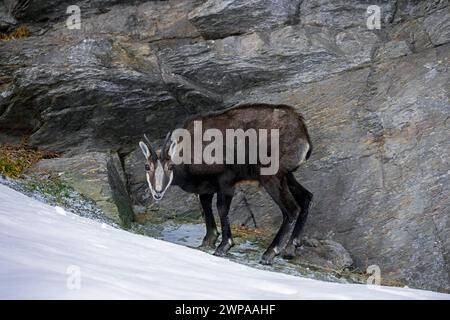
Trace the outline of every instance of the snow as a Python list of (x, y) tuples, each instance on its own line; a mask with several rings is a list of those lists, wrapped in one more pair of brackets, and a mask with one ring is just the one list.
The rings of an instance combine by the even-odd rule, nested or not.
[(450, 299), (450, 295), (411, 289), (325, 282), (261, 270), (242, 265), (196, 250), (120, 230), (99, 222), (78, 216), (58, 207), (53, 207), (28, 197), (0, 184), (0, 299), (7, 299)]

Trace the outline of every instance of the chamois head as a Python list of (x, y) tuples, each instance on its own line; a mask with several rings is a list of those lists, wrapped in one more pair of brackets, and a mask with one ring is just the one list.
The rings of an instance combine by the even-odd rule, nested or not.
[(173, 178), (173, 167), (174, 165), (171, 159), (172, 152), (175, 146), (175, 141), (169, 146), (171, 132), (169, 132), (160, 150), (156, 152), (152, 149), (151, 144), (146, 135), (144, 135), (146, 142), (140, 140), (139, 145), (146, 159), (145, 167), (146, 173), (146, 178), (153, 198), (158, 201), (162, 199), (166, 191), (172, 182)]

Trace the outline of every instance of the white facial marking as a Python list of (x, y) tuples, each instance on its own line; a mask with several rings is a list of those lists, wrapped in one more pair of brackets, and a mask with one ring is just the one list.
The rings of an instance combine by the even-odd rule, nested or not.
[(146, 178), (151, 192), (153, 196), (154, 192), (155, 193), (150, 180), (150, 176), (148, 172), (146, 174)]
[(174, 171), (170, 172), (170, 176), (169, 181), (166, 187), (162, 193), (162, 197), (163, 196), (168, 188), (171, 184), (173, 179), (173, 172)]
[(160, 192), (162, 191), (163, 187), (164, 169), (159, 159), (156, 166), (155, 175), (155, 191)]
[[(160, 187), (161, 189), (158, 190), (162, 190), (162, 177), (159, 183), (157, 178), (156, 178), (158, 170), (156, 170), (155, 173), (155, 187), (154, 189), (150, 180), (150, 176), (148, 172), (146, 173), (146, 177), (149, 188), (154, 199), (158, 201), (162, 199), (169, 186), (171, 185), (173, 178), (173, 172), (170, 172), (169, 182), (168, 183), (166, 187), (162, 192), (158, 191), (157, 187)], [(162, 174), (160, 170), (159, 172), (160, 175), (164, 176), (164, 171), (160, 162), (159, 160), (156, 168), (160, 167), (162, 171)], [(155, 196), (159, 193), (159, 197)]]

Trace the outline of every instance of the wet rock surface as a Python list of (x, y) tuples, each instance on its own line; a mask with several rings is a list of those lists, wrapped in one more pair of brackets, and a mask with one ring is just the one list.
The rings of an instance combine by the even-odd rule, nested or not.
[[(234, 229), (234, 234), (235, 245), (226, 256), (227, 259), (261, 269), (307, 277), (320, 280), (344, 283), (366, 283), (368, 275), (358, 271), (352, 267), (352, 260), (348, 252), (340, 244), (333, 241), (309, 239), (298, 249), (299, 256), (292, 260), (285, 260), (277, 257), (273, 266), (265, 266), (258, 263), (269, 240), (259, 229)], [(214, 250), (199, 247), (205, 234), (205, 226), (197, 221), (180, 221), (176, 219), (159, 223), (148, 223), (135, 229), (135, 231), (163, 240), (205, 251), (212, 254)]]
[[(82, 22), (80, 31), (66, 28), (68, 0), (32, 1), (32, 5), (10, 12), (8, 8), (21, 1), (9, 0), (0, 9), (0, 32), (24, 23), (32, 33), (28, 38), (0, 42), (0, 142), (15, 142), (27, 136), (31, 145), (64, 153), (62, 162), (45, 162), (37, 165), (67, 177), (71, 171), (81, 172), (78, 186), (84, 188), (95, 180), (94, 198), (110, 207), (116, 220), (119, 212), (133, 210), (135, 219), (144, 222), (155, 217), (163, 221), (174, 216), (199, 219), (200, 211), (196, 198), (173, 187), (160, 204), (153, 203), (146, 189), (142, 158), (136, 144), (145, 132), (157, 145), (167, 132), (181, 123), (187, 116), (243, 102), (285, 103), (295, 106), (306, 118), (315, 148), (312, 157), (296, 174), (299, 181), (315, 194), (314, 203), (305, 230), (309, 238), (339, 242), (349, 253), (356, 268), (364, 270), (370, 265), (379, 265), (383, 278), (401, 281), (413, 287), (450, 291), (450, 189), (449, 161), (450, 13), (449, 0), (423, 1), (402, 0), (370, 1), (239, 1), (117, 1), (113, 0), (79, 1)], [(276, 233), (282, 216), (265, 191), (251, 185), (237, 188), (230, 215), (234, 225), (263, 228), (270, 234)], [(381, 10), (381, 29), (369, 30), (366, 25), (368, 5), (378, 5)], [(110, 154), (116, 154), (117, 174), (111, 168)], [(89, 169), (102, 170), (101, 179), (90, 176)], [(96, 153), (101, 153), (91, 165), (85, 160)], [(120, 179), (125, 187), (111, 189)], [(74, 165), (73, 158), (83, 160)]]

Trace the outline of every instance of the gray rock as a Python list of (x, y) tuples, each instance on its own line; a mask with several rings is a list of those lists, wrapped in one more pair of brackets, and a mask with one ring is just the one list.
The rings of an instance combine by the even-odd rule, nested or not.
[(237, 189), (230, 210), (230, 220), (233, 224), (247, 226), (253, 228), (260, 228), (274, 236), (282, 222), (282, 213), (276, 204), (272, 201), (270, 197), (264, 189), (260, 187), (252, 185), (240, 185)]
[(449, 7), (450, 2), (447, 0), (432, 0), (428, 1), (414, 0), (397, 0), (397, 11), (395, 17), (395, 22), (401, 22), (434, 14), (438, 10)]
[(4, 0), (4, 5), (7, 11), (7, 13), (14, 17), (18, 18), (23, 16), (28, 8), (31, 1), (25, 0)]
[(269, 29), (278, 26), (294, 22), (298, 17), (298, 12), (301, 1), (297, 0), (228, 0), (222, 1), (208, 0), (202, 5), (194, 9), (189, 15), (190, 22), (195, 25), (205, 39), (219, 39), (234, 35), (248, 33), (258, 30)]
[(402, 40), (403, 41), (390, 41), (385, 43), (381, 46), (378, 49), (375, 56), (375, 59), (380, 60), (397, 58), (403, 56), (408, 55), (412, 53), (412, 51), (410, 47), (406, 41)]
[(158, 56), (167, 72), (183, 76), (191, 82), (199, 84), (210, 91), (221, 94), (229, 94), (233, 96), (238, 92), (245, 89), (270, 83), (290, 81), (297, 83), (315, 81), (327, 75), (354, 68), (370, 61), (373, 49), (377, 43), (378, 38), (373, 32), (351, 29), (336, 33), (316, 27), (302, 27), (297, 25), (280, 28), (266, 34), (253, 33), (248, 35), (208, 41), (176, 47), (163, 47)]
[(17, 20), (13, 17), (12, 17), (7, 9), (7, 7), (2, 3), (0, 3), (0, 32), (6, 32), (10, 31), (10, 29), (16, 25), (17, 25)]
[(335, 270), (339, 272), (349, 268), (353, 265), (353, 261), (348, 251), (340, 244), (334, 241), (330, 240), (304, 239), (301, 244), (296, 250), (296, 255), (292, 261), (292, 262), (331, 270)]
[(66, 19), (68, 19), (67, 8), (72, 5), (76, 5), (81, 8), (81, 13), (83, 17), (89, 16), (107, 11), (112, 6), (120, 4), (124, 4), (135, 5), (146, 1), (144, 0), (93, 0), (95, 1), (80, 0), (76, 2), (69, 0), (33, 0), (29, 1), (25, 0), (5, 0), (7, 6), (11, 14), (22, 21), (35, 21), (39, 22), (46, 21), (56, 21)]
[[(424, 22), (424, 18), (419, 18), (414, 20), (406, 21), (404, 23), (393, 25), (393, 27), (388, 30), (390, 41), (394, 44), (406, 43), (409, 48), (412, 52), (419, 52), (427, 49), (433, 47), (433, 45), (427, 32), (425, 28)], [(400, 49), (397, 45), (396, 47)]]
[(431, 41), (435, 46), (444, 44), (450, 42), (450, 7), (447, 7), (438, 11), (437, 11), (432, 15), (427, 16), (424, 21), (424, 24)]
[(28, 174), (37, 175), (49, 175), (57, 177), (62, 181), (72, 187), (78, 192), (89, 199), (95, 201), (102, 210), (107, 218), (126, 227), (129, 226), (134, 217), (130, 199), (126, 188), (125, 177), (118, 156), (104, 153), (93, 152), (68, 158), (43, 159), (28, 170)]
[(167, 39), (187, 39), (200, 37), (199, 31), (188, 21), (188, 12), (201, 2), (201, 0), (195, 0), (191, 1), (135, 1), (136, 5), (123, 5), (107, 6), (105, 11), (100, 14), (92, 16), (92, 14), (85, 14), (86, 7), (93, 6), (91, 1), (89, 5), (81, 6), (82, 13), (81, 29), (76, 32), (66, 28), (64, 24), (59, 24), (52, 26), (56, 31), (57, 35), (66, 37), (70, 36), (83, 38), (91, 34), (106, 34), (127, 37), (135, 40), (152, 42)]
[(301, 5), (300, 10), (300, 20), (302, 24), (319, 26), (323, 26), (342, 29), (342, 28), (355, 27), (359, 27), (363, 29), (367, 29), (368, 7), (372, 5), (377, 5), (380, 9), (380, 19), (383, 27), (393, 19), (396, 7), (396, 1), (388, 0), (375, 0), (371, 1), (363, 0), (354, 0), (350, 1), (342, 0), (304, 0)]

